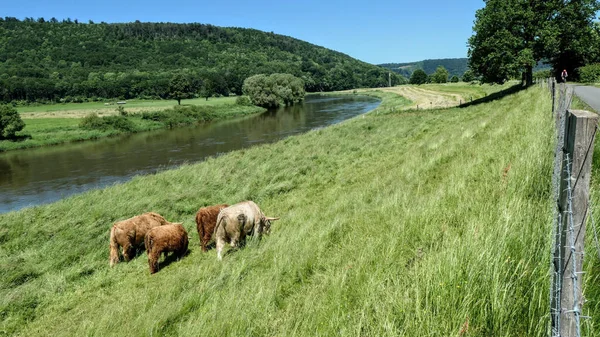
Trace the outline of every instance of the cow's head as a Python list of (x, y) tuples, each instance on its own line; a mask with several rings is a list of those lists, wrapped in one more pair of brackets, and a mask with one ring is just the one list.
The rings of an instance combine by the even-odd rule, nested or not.
[(261, 222), (259, 228), (259, 233), (270, 234), (271, 224), (272, 221), (275, 221), (280, 219), (279, 217), (275, 218), (276, 217), (264, 217), (264, 215), (261, 219)]

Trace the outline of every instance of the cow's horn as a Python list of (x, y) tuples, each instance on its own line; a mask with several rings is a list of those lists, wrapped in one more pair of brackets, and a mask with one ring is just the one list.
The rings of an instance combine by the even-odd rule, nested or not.
[(281, 218), (279, 217), (265, 217), (265, 220), (272, 221), (278, 220)]

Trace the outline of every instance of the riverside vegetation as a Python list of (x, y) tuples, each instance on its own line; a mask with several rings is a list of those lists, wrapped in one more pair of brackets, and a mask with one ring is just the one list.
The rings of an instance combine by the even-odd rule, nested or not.
[[(97, 112), (84, 113), (87, 109), (91, 112), (90, 105), (79, 110), (79, 115), (74, 113), (74, 117), (86, 116), (82, 118), (35, 118), (36, 112), (31, 112), (30, 116), (35, 117), (25, 119), (25, 128), (18, 135), (25, 139), (18, 141), (0, 140), (0, 152), (4, 151), (59, 144), (69, 142), (95, 139), (125, 134), (193, 124), (228, 118), (238, 117), (265, 111), (265, 109), (242, 102), (238, 105), (235, 98), (217, 98), (207, 102), (203, 100), (190, 100), (193, 104), (172, 107), (171, 109), (159, 108), (160, 110), (154, 109), (146, 103), (139, 103), (142, 107), (136, 113), (127, 113), (128, 108), (123, 108), (115, 115), (107, 115), (100, 117)], [(60, 113), (66, 116), (72, 116), (68, 110)], [(104, 114), (107, 109), (96, 109)], [(26, 111), (36, 111), (34, 107)], [(160, 107), (162, 102), (157, 102)]]
[[(542, 88), (530, 88), (492, 102), (461, 108), (406, 112), (383, 106), (366, 115), (332, 126), (270, 144), (233, 152), (195, 164), (149, 176), (137, 177), (127, 183), (85, 193), (46, 205), (0, 215), (0, 332), (9, 335), (39, 336), (106, 335), (251, 335), (482, 336), (546, 336), (548, 326), (549, 272), (551, 237), (551, 182), (554, 134), (550, 98)], [(265, 211), (282, 217), (263, 241), (249, 241), (247, 248), (225, 256), (221, 263), (201, 251), (196, 234), (191, 236), (189, 257), (164, 267), (164, 272), (148, 276), (145, 255), (111, 269), (107, 265), (109, 228), (114, 221), (152, 210), (174, 221), (183, 222), (188, 232), (194, 233), (194, 215), (199, 206), (256, 200)], [(597, 334), (596, 324), (588, 324), (589, 335)], [(599, 312), (595, 302), (587, 306), (593, 314)]]

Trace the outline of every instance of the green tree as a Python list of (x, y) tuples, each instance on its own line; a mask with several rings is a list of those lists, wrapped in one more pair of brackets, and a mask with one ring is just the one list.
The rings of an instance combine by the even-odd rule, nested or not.
[(470, 70), (465, 71), (462, 77), (462, 81), (468, 83), (475, 81), (475, 76), (472, 70), (468, 69)]
[(433, 83), (447, 83), (448, 79), (449, 73), (443, 66), (438, 66), (435, 72), (433, 73), (431, 78)]
[(15, 137), (17, 132), (22, 130), (26, 126), (18, 113), (16, 109), (8, 105), (0, 105), (0, 139), (10, 139)]
[(459, 81), (459, 80), (458, 76), (455, 75), (451, 77), (450, 82), (453, 83), (458, 83)]
[(416, 69), (412, 74), (409, 81), (410, 84), (414, 84), (418, 85), (423, 84), (427, 82), (428, 78), (427, 74), (421, 69)]
[(473, 30), (475, 34), (469, 39), (468, 44), (469, 67), (486, 83), (502, 83), (511, 78), (517, 77), (521, 74), (526, 84), (530, 85), (533, 81), (533, 68), (546, 52), (548, 43), (555, 38), (556, 29), (552, 20), (560, 0), (487, 0), (484, 8), (477, 10)]
[(590, 63), (600, 61), (600, 56), (599, 52), (600, 48), (599, 27), (593, 22), (596, 18), (596, 14), (600, 9), (600, 1), (594, 0), (570, 0), (559, 6), (553, 18), (554, 26), (558, 33), (552, 43), (548, 43), (546, 57), (552, 65), (554, 70), (555, 76), (559, 77), (563, 69), (567, 70), (569, 74), (579, 74), (573, 70)]
[(179, 106), (181, 102), (181, 99), (192, 98), (196, 92), (198, 88), (194, 88), (193, 83), (189, 75), (183, 73), (179, 73), (174, 75), (171, 79), (169, 83), (169, 97), (177, 100)]
[(248, 96), (254, 105), (266, 107), (276, 107), (282, 104), (289, 105), (302, 101), (304, 98), (305, 93), (303, 80), (290, 74), (283, 74), (277, 73), (269, 76), (262, 74), (251, 76), (244, 81), (243, 88), (244, 94)]

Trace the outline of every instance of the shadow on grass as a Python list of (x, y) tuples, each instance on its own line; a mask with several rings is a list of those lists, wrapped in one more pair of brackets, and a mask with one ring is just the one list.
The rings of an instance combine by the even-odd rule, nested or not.
[(486, 96), (467, 103), (462, 104), (457, 107), (462, 108), (477, 105), (494, 101), (527, 89), (529, 87), (518, 84), (515, 85), (508, 88)]
[(5, 140), (9, 141), (18, 142), (24, 141), (32, 138), (33, 137), (29, 134), (25, 134), (21, 135), (16, 135), (12, 137), (8, 138), (1, 138), (0, 136), (0, 140)]
[(192, 252), (188, 249), (184, 254), (180, 256), (174, 253), (170, 253), (170, 254), (166, 256), (162, 262), (159, 261), (158, 272), (172, 263), (184, 258), (185, 257), (187, 256)]

